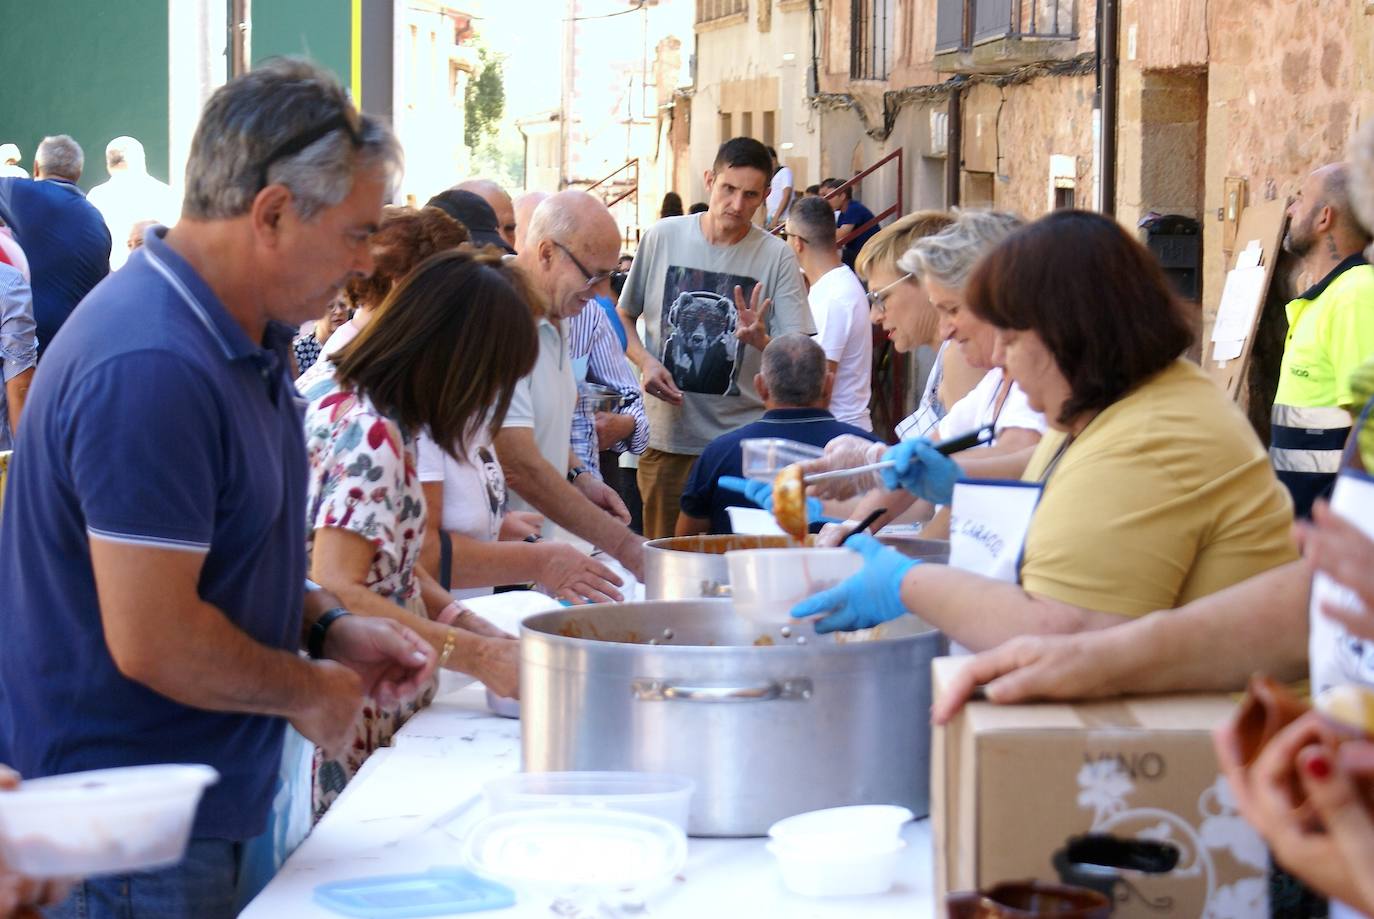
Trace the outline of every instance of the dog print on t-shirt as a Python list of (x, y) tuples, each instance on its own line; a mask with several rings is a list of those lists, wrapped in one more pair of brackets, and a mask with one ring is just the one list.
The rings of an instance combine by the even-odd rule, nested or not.
[(702, 394), (736, 396), (740, 394), (738, 382), (738, 358), (742, 347), (735, 336), (738, 320), (733, 290), (739, 285), (747, 302), (757, 281), (748, 277), (671, 265), (665, 277), (660, 339), (663, 343), (660, 358), (681, 391)]

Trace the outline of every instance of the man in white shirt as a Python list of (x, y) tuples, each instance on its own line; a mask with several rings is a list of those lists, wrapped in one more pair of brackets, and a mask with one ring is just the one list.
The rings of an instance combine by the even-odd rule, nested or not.
[(773, 170), (768, 193), (765, 212), (766, 217), (765, 224), (770, 231), (783, 224), (787, 217), (794, 195), (794, 172), (787, 166), (780, 163), (775, 149), (770, 146), (767, 150), (772, 160)]
[(504, 423), (493, 441), (512, 496), (512, 509), (537, 511), (546, 517), (546, 532), (553, 523), (609, 553), (637, 577), (643, 576), (643, 539), (628, 528), (630, 516), (618, 495), (576, 460), (571, 451), (571, 427), (577, 399), (577, 386), (564, 322), (594, 303), (597, 292), (605, 287), (619, 255), (619, 228), (603, 203), (585, 192), (568, 190), (549, 197), (536, 208), (525, 236), (525, 247), (514, 259), (528, 279), (537, 312), (539, 353), (534, 370), (516, 386)]
[(787, 218), (785, 235), (810, 285), (808, 299), (817, 331), (816, 337), (825, 353), (829, 370), (836, 376), (829, 407), (836, 420), (871, 432), (872, 425), (869, 407), (871, 392), (872, 336), (866, 292), (855, 273), (841, 261), (836, 245), (836, 227), (829, 203), (820, 197), (807, 197), (795, 203)]
[(150, 219), (167, 226), (175, 224), (179, 215), (180, 203), (169, 186), (148, 174), (144, 148), (138, 140), (129, 136), (119, 136), (110, 141), (106, 149), (106, 161), (110, 179), (90, 190), (87, 199), (103, 216), (113, 241), (110, 257), (110, 270), (118, 269), (127, 261), (130, 251), (127, 240), (135, 223)]

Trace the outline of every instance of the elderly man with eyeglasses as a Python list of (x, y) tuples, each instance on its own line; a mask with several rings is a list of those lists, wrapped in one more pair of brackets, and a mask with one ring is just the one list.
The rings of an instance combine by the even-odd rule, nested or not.
[(538, 301), (531, 305), (538, 317), (539, 355), (533, 372), (518, 384), (495, 445), (516, 509), (537, 511), (545, 516), (545, 536), (553, 534), (555, 525), (609, 553), (637, 578), (643, 575), (643, 539), (629, 529), (630, 515), (620, 497), (571, 452), (571, 435), (579, 382), (586, 380), (587, 360), (573, 361), (569, 350), (568, 321), (595, 305), (596, 294), (604, 292), (619, 257), (619, 228), (603, 203), (588, 193), (570, 190), (550, 196), (534, 209), (522, 248), (514, 260), (526, 274)]
[(399, 174), (400, 148), (384, 122), (358, 114), (335, 77), (303, 61), (270, 62), (215, 91), (192, 141), (181, 220), (173, 229), (155, 228), (125, 267), (89, 295), (53, 341), (28, 399), (11, 470), (0, 544), (0, 758), (29, 778), (103, 768), (186, 762), (208, 764), (220, 773), (199, 804), (186, 857), (174, 866), (81, 882), (48, 917), (232, 917), (245, 842), (263, 832), (271, 807), (287, 722), (326, 751), (348, 743), (367, 695), (387, 706), (414, 695), (434, 670), (435, 654), (410, 630), (390, 620), (348, 615), (325, 591), (306, 591), (306, 458), (301, 416), (289, 374), (293, 327), (321, 313), (346, 280), (372, 271), (369, 238)]

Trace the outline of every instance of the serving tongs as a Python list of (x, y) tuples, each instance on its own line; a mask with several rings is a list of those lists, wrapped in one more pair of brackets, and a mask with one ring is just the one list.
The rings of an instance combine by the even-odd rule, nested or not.
[[(986, 425), (973, 431), (933, 444), (934, 449), (943, 455), (949, 455), (991, 442), (994, 438), (994, 426)], [(882, 460), (877, 462), (850, 468), (812, 474), (804, 476), (803, 483), (807, 485), (819, 482), (855, 476), (892, 467), (895, 461), (890, 460)]]

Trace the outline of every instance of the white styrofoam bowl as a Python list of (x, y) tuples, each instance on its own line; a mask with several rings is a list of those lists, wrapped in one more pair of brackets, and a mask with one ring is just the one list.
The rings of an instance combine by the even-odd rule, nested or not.
[(776, 840), (769, 841), (767, 848), (777, 859), (784, 883), (793, 892), (809, 897), (858, 896), (883, 894), (893, 886), (905, 841), (898, 839), (884, 847), (874, 847), (860, 851), (833, 850), (829, 851), (808, 847), (798, 847)]
[(206, 765), (163, 764), (100, 770), (27, 780), (16, 791), (0, 793), (0, 858), (14, 871), (36, 878), (83, 877), (154, 869), (178, 863), (184, 854), (203, 789), (219, 780), (217, 771)]
[(899, 839), (902, 826), (914, 818), (911, 809), (896, 805), (854, 805), (811, 811), (780, 820), (769, 829), (770, 838), (796, 849), (808, 849), (827, 852), (839, 849), (854, 851), (876, 847), (882, 849)]

